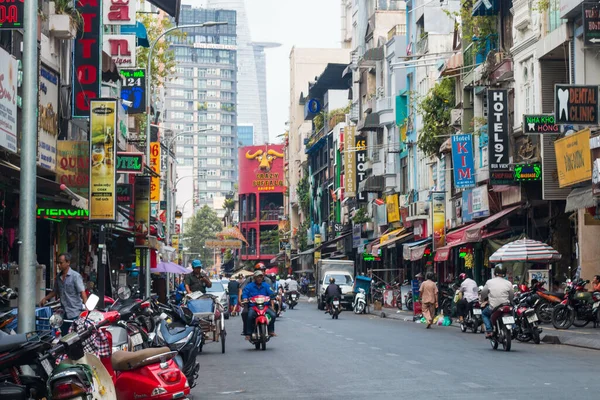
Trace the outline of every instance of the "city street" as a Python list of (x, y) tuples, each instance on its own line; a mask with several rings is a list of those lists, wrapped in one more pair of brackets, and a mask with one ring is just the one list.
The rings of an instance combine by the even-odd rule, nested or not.
[(255, 350), (241, 335), (241, 322), (239, 316), (228, 320), (227, 352), (222, 355), (217, 344), (208, 344), (199, 358), (201, 366), (199, 384), (192, 392), (196, 398), (282, 399), (395, 399), (400, 398), (423, 399), (441, 398), (452, 399), (478, 398), (495, 399), (557, 399), (572, 395), (578, 399), (597, 399), (600, 383), (597, 379), (598, 352), (568, 346), (544, 344), (537, 345), (514, 342), (512, 352), (494, 351), (481, 334), (463, 333), (453, 327), (434, 327), (430, 330), (419, 324), (344, 312), (337, 321), (317, 309), (315, 303), (301, 302), (296, 309), (286, 312), (276, 325), (277, 337), (270, 341), (265, 352)]

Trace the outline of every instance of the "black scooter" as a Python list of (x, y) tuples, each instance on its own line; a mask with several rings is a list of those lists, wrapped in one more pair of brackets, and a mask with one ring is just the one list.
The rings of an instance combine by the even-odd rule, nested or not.
[(298, 303), (299, 293), (296, 291), (289, 291), (286, 296), (288, 305), (291, 311)]

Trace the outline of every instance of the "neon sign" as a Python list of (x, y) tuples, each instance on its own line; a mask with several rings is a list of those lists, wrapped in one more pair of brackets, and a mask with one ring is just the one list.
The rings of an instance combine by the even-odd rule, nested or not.
[(62, 208), (43, 208), (37, 207), (37, 218), (40, 219), (87, 219), (89, 216), (89, 211), (84, 209)]

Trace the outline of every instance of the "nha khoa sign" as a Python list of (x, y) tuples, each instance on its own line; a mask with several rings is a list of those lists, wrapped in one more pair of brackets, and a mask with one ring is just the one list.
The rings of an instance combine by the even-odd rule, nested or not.
[(469, 188), (475, 186), (474, 167), (474, 158), (472, 142), (472, 135), (468, 134), (452, 135), (452, 147), (453, 169), (455, 187), (460, 188)]
[(523, 132), (526, 134), (560, 134), (559, 126), (555, 122), (555, 116), (551, 114), (541, 114), (537, 115), (523, 115)]
[(121, 69), (120, 71), (122, 78), (121, 95), (121, 99), (131, 102), (131, 106), (122, 105), (126, 113), (130, 115), (144, 113), (145, 111), (146, 91), (145, 69)]
[(558, 140), (554, 142), (556, 157), (559, 185), (561, 188), (591, 179), (592, 175), (590, 140), (590, 129), (585, 129), (576, 133)]
[(74, 41), (73, 54), (73, 74), (72, 97), (73, 104), (72, 111), (73, 117), (90, 117), (90, 100), (100, 98), (101, 68), (101, 43), (100, 39), (101, 35), (101, 4), (100, 0), (80, 0), (75, 2), (75, 7), (81, 16), (83, 22)]
[(284, 181), (283, 160), (284, 156), (283, 149), (283, 145), (269, 145), (267, 146), (247, 146), (239, 149), (240, 193), (251, 193), (261, 191), (284, 191)]

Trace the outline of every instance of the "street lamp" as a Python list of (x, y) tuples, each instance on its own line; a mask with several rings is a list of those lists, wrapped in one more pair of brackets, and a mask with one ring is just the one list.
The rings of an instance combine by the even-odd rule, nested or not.
[[(152, 64), (152, 57), (155, 46), (164, 36), (176, 30), (207, 27), (219, 25), (225, 25), (228, 23), (226, 22), (209, 21), (204, 23), (176, 26), (168, 29), (159, 35), (150, 45), (148, 53), (146, 69), (146, 87), (151, 93), (151, 88), (152, 80), (151, 76)], [(146, 95), (146, 146), (146, 162), (148, 165), (150, 158), (151, 114), (150, 95)], [(151, 292), (150, 261), (150, 252), (148, 248), (146, 260), (145, 289), (145, 296), (149, 299)], [(149, 228), (147, 233), (150, 233)]]

